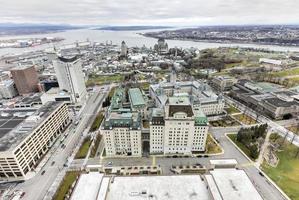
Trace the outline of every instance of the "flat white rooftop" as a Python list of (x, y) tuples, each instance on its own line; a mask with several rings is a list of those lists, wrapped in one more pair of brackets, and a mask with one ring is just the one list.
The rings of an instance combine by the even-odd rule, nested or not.
[(75, 189), (71, 196), (71, 200), (96, 200), (100, 189), (103, 176), (104, 175), (97, 172), (91, 172), (87, 174), (82, 174), (79, 179), (75, 187)]
[(207, 200), (211, 199), (209, 195), (208, 190), (205, 183), (201, 179), (199, 175), (181, 175), (179, 176), (153, 176), (119, 177), (115, 177), (113, 183), (110, 183), (109, 191), (107, 195), (107, 200), (140, 200), (144, 199), (171, 200), (177, 199), (178, 200)]
[(213, 165), (236, 165), (239, 163), (234, 159), (219, 159), (217, 160), (210, 160), (210, 164)]
[[(242, 170), (230, 169), (217, 169), (210, 171), (210, 172), (217, 186), (218, 190), (220, 194), (224, 200), (257, 200), (262, 200), (262, 198), (256, 189), (253, 185), (246, 173)], [(211, 185), (211, 183), (208, 184)]]

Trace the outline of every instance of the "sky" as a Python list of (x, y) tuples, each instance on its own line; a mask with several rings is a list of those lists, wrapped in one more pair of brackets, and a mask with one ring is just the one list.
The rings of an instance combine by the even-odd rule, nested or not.
[(0, 23), (5, 23), (9, 22), (16, 23), (43, 23), (85, 25), (157, 25), (182, 26), (205, 25), (225, 25), (234, 24), (238, 25), (247, 24), (299, 24), (299, 0), (0, 0)]

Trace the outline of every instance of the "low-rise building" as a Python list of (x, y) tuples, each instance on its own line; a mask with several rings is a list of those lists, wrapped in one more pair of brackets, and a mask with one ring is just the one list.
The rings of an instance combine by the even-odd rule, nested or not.
[(135, 111), (140, 113), (143, 118), (146, 116), (146, 109), (147, 111), (146, 101), (144, 97), (144, 96), (139, 88), (132, 88), (128, 90), (129, 99), (131, 104), (132, 111)]
[(212, 79), (211, 83), (214, 88), (219, 91), (229, 91), (232, 87), (237, 81), (235, 78), (227, 76), (216, 76)]
[(3, 110), (1, 112), (0, 121), (2, 121), (0, 128), (1, 133), (0, 144), (0, 180), (7, 181), (27, 179), (30, 172), (33, 172), (41, 160), (51, 147), (57, 138), (64, 130), (70, 121), (67, 105), (62, 102), (51, 102), (36, 110), (30, 109), (27, 110), (23, 109)]
[(289, 91), (289, 90), (264, 83), (256, 83), (246, 80), (241, 80), (236, 84), (235, 84), (231, 91), (231, 96), (237, 100), (263, 114), (265, 114), (274, 119), (281, 119), (287, 117), (293, 116), (297, 116), (299, 112), (299, 108), (298, 93), (294, 91)]
[(69, 104), (73, 101), (71, 101), (71, 97), (70, 93), (67, 92), (59, 89), (58, 87), (54, 87), (50, 89), (43, 94), (42, 93), (41, 100), (42, 104), (46, 104), (47, 102), (54, 101), (63, 101), (68, 104)]

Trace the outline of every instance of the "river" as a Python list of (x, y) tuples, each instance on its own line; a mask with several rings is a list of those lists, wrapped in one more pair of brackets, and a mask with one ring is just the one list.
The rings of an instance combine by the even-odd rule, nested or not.
[[(144, 45), (148, 47), (153, 47), (156, 43), (158, 39), (145, 37), (137, 33), (143, 33), (147, 31), (159, 31), (157, 30), (135, 31), (112, 31), (100, 30), (82, 29), (77, 30), (70, 30), (63, 32), (52, 33), (42, 34), (26, 35), (12, 36), (4, 36), (0, 37), (0, 40), (7, 39), (25, 38), (38, 37), (44, 37), (48, 36), (55, 37), (62, 37), (66, 39), (61, 42), (55, 44), (55, 46), (62, 46), (66, 44), (70, 44), (79, 41), (79, 42), (88, 40), (94, 42), (102, 42), (111, 41), (115, 44), (120, 44), (124, 40), (129, 47), (137, 46), (140, 47)], [(170, 48), (171, 47), (180, 47), (185, 48), (194, 47), (200, 49), (210, 48), (225, 47), (233, 47), (237, 46), (242, 47), (263, 48), (272, 50), (277, 51), (284, 51), (299, 52), (299, 47), (278, 46), (272, 45), (243, 44), (233, 43), (225, 44), (221, 43), (201, 42), (190, 41), (170, 40), (166, 40)], [(49, 47), (53, 47), (53, 44), (45, 44), (39, 46), (24, 48), (6, 48), (0, 49), (0, 56), (7, 54), (20, 54), (26, 52), (34, 51), (44, 49)]]

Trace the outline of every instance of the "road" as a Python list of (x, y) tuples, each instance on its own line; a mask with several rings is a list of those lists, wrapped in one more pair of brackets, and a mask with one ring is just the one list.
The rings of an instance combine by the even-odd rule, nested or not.
[[(41, 200), (45, 195), (47, 191), (54, 181), (59, 172), (63, 169), (63, 165), (67, 162), (68, 157), (72, 154), (75, 147), (82, 136), (82, 134), (88, 125), (92, 123), (92, 119), (97, 113), (97, 107), (103, 103), (104, 97), (109, 89), (106, 88), (105, 92), (98, 92), (91, 94), (86, 103), (79, 116), (80, 120), (78, 126), (72, 125), (66, 130), (70, 133), (64, 142), (66, 146), (63, 150), (60, 146), (60, 140), (58, 139), (55, 144), (55, 147), (51, 149), (52, 155), (45, 165), (42, 168), (34, 177), (18, 185), (17, 185), (16, 189), (24, 191), (26, 193), (23, 199), (26, 200)], [(42, 176), (41, 173), (44, 169), (46, 171)], [(53, 164), (51, 163), (56, 162)]]

